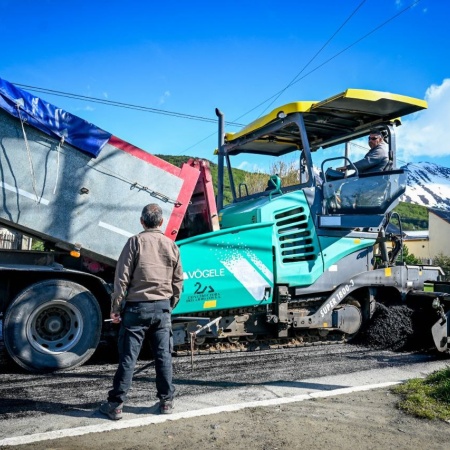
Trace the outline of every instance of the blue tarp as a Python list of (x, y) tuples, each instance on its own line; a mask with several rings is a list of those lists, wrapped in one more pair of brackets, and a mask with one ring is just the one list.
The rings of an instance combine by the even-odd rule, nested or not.
[[(111, 137), (111, 134), (76, 116), (42, 100), (4, 80), (0, 78), (0, 107), (13, 116), (25, 120), (27, 124), (36, 128), (51, 136), (61, 139), (63, 137), (66, 142), (96, 158), (103, 147)], [(18, 106), (20, 110), (20, 118), (19, 113)]]

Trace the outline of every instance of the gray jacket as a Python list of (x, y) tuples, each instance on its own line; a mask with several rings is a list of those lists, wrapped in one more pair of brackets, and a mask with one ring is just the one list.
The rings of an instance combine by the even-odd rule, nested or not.
[(383, 143), (378, 145), (373, 148), (366, 154), (364, 158), (354, 163), (359, 173), (366, 173), (382, 171), (389, 165), (388, 149), (386, 144)]

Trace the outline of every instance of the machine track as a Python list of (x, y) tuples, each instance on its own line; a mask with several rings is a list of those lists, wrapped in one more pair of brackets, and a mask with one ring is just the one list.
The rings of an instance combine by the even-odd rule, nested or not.
[(207, 342), (200, 344), (196, 343), (192, 346), (179, 346), (174, 349), (174, 356), (202, 355), (222, 353), (265, 351), (275, 349), (292, 348), (331, 345), (340, 345), (349, 341), (342, 333), (330, 333), (326, 336), (322, 337), (317, 334), (309, 333), (302, 336), (283, 338), (257, 339), (252, 341), (246, 340), (218, 339), (213, 342)]

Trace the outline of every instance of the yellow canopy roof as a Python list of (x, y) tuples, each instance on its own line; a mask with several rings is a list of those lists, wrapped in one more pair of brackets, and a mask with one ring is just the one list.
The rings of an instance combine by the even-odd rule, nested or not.
[[(303, 148), (298, 128), (292, 121), (292, 115), (299, 112), (303, 116), (311, 150), (342, 142), (350, 135), (370, 129), (371, 127), (397, 120), (401, 117), (427, 108), (427, 103), (423, 100), (392, 93), (357, 89), (348, 89), (346, 91), (320, 102), (314, 101), (293, 102), (276, 108), (268, 114), (256, 120), (245, 127), (239, 133), (226, 133), (226, 142), (230, 147), (229, 154), (238, 153), (242, 151), (249, 151), (257, 153), (280, 154)], [(239, 138), (244, 138), (253, 133), (257, 139), (239, 146)], [(281, 125), (263, 135), (263, 129), (278, 120)], [(237, 148), (233, 143), (238, 144)]]

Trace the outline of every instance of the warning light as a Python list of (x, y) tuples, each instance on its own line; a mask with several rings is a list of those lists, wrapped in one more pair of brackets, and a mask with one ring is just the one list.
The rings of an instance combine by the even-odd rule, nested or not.
[(81, 244), (77, 243), (74, 244), (74, 249), (70, 251), (70, 256), (74, 257), (75, 258), (79, 258), (81, 256), (80, 252), (81, 248)]

